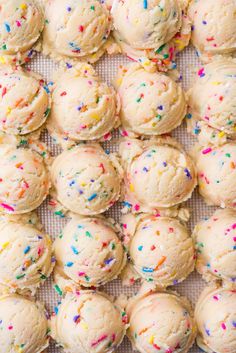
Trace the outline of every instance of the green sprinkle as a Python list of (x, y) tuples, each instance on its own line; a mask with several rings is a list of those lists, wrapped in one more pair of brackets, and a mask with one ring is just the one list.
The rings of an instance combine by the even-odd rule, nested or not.
[(95, 11), (95, 6), (93, 5), (89, 8), (94, 11)]
[(62, 296), (63, 292), (62, 291), (59, 287), (58, 285), (54, 285), (54, 288), (59, 295)]
[(92, 238), (92, 236), (90, 232), (89, 231), (85, 231), (87, 232), (85, 233), (87, 237)]
[(23, 274), (16, 276), (16, 278), (17, 280), (21, 279), (25, 277), (25, 274)]
[(164, 44), (160, 47), (158, 47), (160, 48), (156, 50), (155, 53), (158, 54), (165, 48), (166, 44)]

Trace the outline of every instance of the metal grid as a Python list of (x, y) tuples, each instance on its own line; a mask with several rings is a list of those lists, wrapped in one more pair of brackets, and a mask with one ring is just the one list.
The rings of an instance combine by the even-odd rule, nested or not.
[[(179, 57), (177, 61), (177, 67), (182, 76), (182, 83), (185, 90), (191, 85), (191, 81), (193, 77), (194, 69), (199, 65), (197, 56), (192, 48), (187, 48)], [(102, 78), (110, 84), (113, 80), (120, 64), (128, 63), (128, 59), (122, 56), (109, 57), (102, 58), (96, 66), (96, 69)], [(48, 209), (47, 201), (39, 208), (38, 213), (43, 224), (44, 224), (46, 231), (54, 238), (60, 231), (67, 221), (53, 215)], [(204, 283), (195, 271), (185, 282), (174, 287), (180, 293), (187, 296), (194, 304), (204, 285)], [(195, 224), (201, 219), (213, 213), (214, 209), (210, 207), (207, 207), (195, 191), (191, 200), (187, 202), (187, 206), (191, 209), (191, 219), (188, 226), (192, 229)], [(53, 61), (39, 54), (31, 63), (29, 66), (32, 70), (41, 74), (47, 81), (51, 80), (53, 71), (58, 67)], [(50, 278), (39, 291), (37, 297), (44, 302), (50, 313), (56, 304), (60, 299), (52, 288), (52, 281)], [(116, 296), (122, 293), (130, 295), (139, 287), (126, 288), (122, 287), (118, 279), (101, 288), (105, 291)], [(187, 151), (194, 141), (187, 133), (186, 127), (183, 125), (174, 132), (173, 136), (177, 138), (185, 147)], [(44, 133), (43, 140), (47, 143), (54, 156), (60, 152), (59, 148), (53, 144), (47, 133)], [(123, 343), (119, 348), (116, 353), (132, 353), (132, 348), (126, 338)], [(120, 207), (117, 203), (107, 214), (119, 221)], [(62, 351), (55, 346), (52, 341), (48, 353), (57, 353)], [(111, 141), (106, 143), (104, 147), (110, 151), (114, 151), (116, 147)], [(191, 349), (190, 353), (199, 353), (200, 349), (195, 346)], [(116, 131), (113, 136), (118, 137), (118, 132)]]

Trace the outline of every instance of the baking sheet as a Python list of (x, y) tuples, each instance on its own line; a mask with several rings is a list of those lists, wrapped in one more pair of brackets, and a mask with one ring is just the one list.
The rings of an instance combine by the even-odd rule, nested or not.
[[(199, 64), (197, 56), (193, 48), (189, 47), (184, 52), (180, 54), (177, 63), (177, 67), (182, 76), (182, 83), (185, 90), (189, 88), (194, 76), (194, 70)], [(130, 61), (122, 55), (111, 57), (105, 57), (100, 60), (96, 66), (96, 69), (102, 78), (110, 84), (114, 78), (120, 64), (124, 64)], [(66, 220), (53, 215), (48, 209), (48, 200), (46, 200), (42, 206), (38, 209), (38, 213), (45, 228), (52, 238), (56, 237), (65, 224)], [(180, 293), (188, 297), (194, 305), (204, 285), (204, 283), (195, 271), (190, 277), (181, 284), (173, 287)], [(206, 206), (195, 190), (192, 199), (187, 202), (187, 206), (191, 209), (191, 218), (189, 224), (189, 228), (193, 229), (194, 225), (200, 220), (213, 213), (214, 208)], [(29, 65), (32, 70), (39, 73), (49, 82), (52, 78), (52, 73), (58, 66), (50, 59), (38, 54)], [(49, 278), (37, 294), (37, 298), (44, 302), (50, 314), (60, 298), (55, 292), (52, 287), (52, 279)], [(138, 284), (130, 288), (122, 287), (119, 280), (116, 280), (101, 288), (101, 289), (117, 297), (121, 292), (131, 296), (138, 288)], [(189, 150), (190, 146), (194, 143), (194, 139), (188, 135), (185, 124), (184, 124), (172, 133), (172, 136), (176, 138), (185, 146), (186, 150)], [(54, 144), (46, 132), (42, 136), (43, 141), (47, 143), (53, 155), (60, 153), (60, 149)], [(117, 349), (116, 353), (129, 353), (133, 352), (129, 342), (126, 338), (121, 346)], [(118, 221), (120, 214), (120, 204), (115, 204), (107, 214)], [(57, 347), (52, 341), (47, 352), (52, 353), (57, 353), (63, 351)], [(104, 144), (105, 149), (109, 149), (111, 151), (115, 151), (115, 145), (111, 141)], [(199, 353), (200, 349), (195, 345), (190, 351), (190, 353)], [(119, 135), (117, 130), (113, 135), (117, 138)]]

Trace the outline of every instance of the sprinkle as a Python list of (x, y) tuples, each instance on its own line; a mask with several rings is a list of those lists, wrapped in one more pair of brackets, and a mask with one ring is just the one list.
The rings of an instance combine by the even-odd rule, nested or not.
[(88, 199), (88, 201), (90, 201), (94, 200), (97, 196), (97, 194), (95, 193), (91, 195)]
[(84, 31), (84, 28), (81, 24), (79, 27), (79, 31), (82, 32)]
[(162, 264), (166, 261), (166, 256), (162, 256), (162, 257), (157, 264), (156, 268), (155, 269), (156, 272)]
[(148, 7), (148, 1), (147, 0), (143, 0), (143, 5), (144, 9), (147, 9)]
[(8, 330), (12, 330), (13, 328), (13, 326), (11, 324), (8, 328)]
[(198, 72), (198, 76), (202, 78), (203, 77), (205, 76), (204, 69), (205, 68), (201, 68)]
[(11, 30), (10, 26), (6, 21), (4, 24), (5, 30), (9, 33)]
[(146, 267), (144, 267), (143, 266), (142, 271), (146, 273), (150, 273), (154, 272), (154, 269)]
[(86, 231), (85, 235), (90, 238), (92, 238), (92, 236), (90, 232), (88, 231)]
[(27, 254), (30, 250), (31, 249), (30, 246), (27, 246), (24, 250), (24, 254)]
[(189, 179), (192, 179), (190, 171), (186, 168), (185, 167), (184, 171), (186, 175)]
[(73, 320), (76, 324), (80, 322), (80, 315), (75, 315), (77, 316), (74, 316)]
[(25, 274), (20, 274), (22, 275), (17, 275), (16, 278), (17, 280), (21, 279), (25, 277)]
[(14, 209), (14, 208), (4, 203), (1, 203), (0, 206), (8, 210), (8, 211), (12, 211), (13, 213)]
[(54, 285), (54, 288), (59, 295), (62, 296), (63, 292), (62, 291), (58, 285)]
[(140, 251), (144, 250), (143, 249), (143, 246), (139, 246), (138, 249)]
[(225, 323), (222, 323), (221, 326), (223, 330), (226, 330), (226, 326)]
[(79, 254), (78, 250), (73, 246), (71, 246), (71, 248), (74, 254), (77, 255)]
[(27, 4), (23, 3), (20, 5), (20, 7), (22, 10), (26, 10), (27, 8)]
[(67, 262), (66, 265), (67, 267), (71, 267), (75, 264), (72, 262)]
[(107, 335), (103, 335), (96, 341), (92, 342), (91, 347), (95, 347), (96, 346), (106, 339), (107, 339), (108, 336)]
[(111, 258), (106, 260), (103, 262), (107, 265), (109, 265), (114, 259), (115, 258)]
[(203, 155), (210, 153), (212, 150), (212, 148), (208, 148), (204, 150), (203, 149), (202, 154), (205, 154)]

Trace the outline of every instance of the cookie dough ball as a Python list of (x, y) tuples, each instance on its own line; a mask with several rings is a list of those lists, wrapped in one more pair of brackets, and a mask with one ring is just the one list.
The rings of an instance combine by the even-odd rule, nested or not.
[(69, 69), (63, 72), (59, 72), (56, 78), (53, 96), (52, 110), (48, 127), (51, 134), (57, 138), (67, 140), (78, 142), (82, 140), (92, 140), (106, 138), (109, 133), (118, 123), (118, 118), (119, 106), (115, 90), (104, 82), (102, 82), (90, 65), (82, 65), (75, 69)]
[(160, 293), (152, 293), (146, 296), (134, 299), (128, 306), (127, 314), (128, 314), (130, 326), (128, 330), (128, 336), (132, 343), (134, 349), (141, 353), (154, 353), (157, 351), (161, 353), (171, 352), (174, 353), (187, 353), (193, 344), (196, 331), (192, 311), (189, 302), (184, 298), (170, 292), (162, 292)]
[(2, 67), (0, 73), (0, 94), (2, 98), (0, 102), (0, 130), (8, 134), (19, 135), (24, 135), (32, 132), (36, 130), (41, 126), (42, 126), (50, 112), (50, 97), (48, 89), (41, 77), (33, 73), (18, 68), (14, 70), (9, 67), (7, 68)]
[(193, 235), (197, 252), (197, 269), (207, 281), (210, 281), (220, 279), (227, 282), (235, 282), (236, 278), (236, 211), (228, 209), (223, 210), (218, 210), (208, 219), (197, 224), (194, 230)]
[(152, 212), (160, 208), (167, 208), (181, 203), (190, 198), (196, 184), (196, 176), (194, 164), (190, 158), (181, 147), (173, 140), (166, 137), (161, 139), (154, 139), (142, 141), (128, 139), (121, 142), (120, 149), (120, 153), (124, 164), (125, 172), (125, 200), (133, 206), (134, 211)]
[(73, 216), (54, 243), (54, 249), (57, 263), (56, 268), (56, 272), (72, 285), (88, 287), (102, 285), (114, 279), (119, 275), (125, 264), (126, 256), (124, 252), (122, 244), (117, 235), (117, 231), (113, 225), (108, 221), (102, 218), (82, 218), (78, 216)]
[(39, 38), (44, 26), (44, 19), (43, 12), (39, 3), (37, 0), (1, 0), (0, 25), (1, 29), (0, 36), (0, 53), (2, 56), (2, 62), (12, 60), (13, 62), (20, 61), (20, 63), (27, 62), (32, 55), (31, 49)]
[(51, 173), (52, 181), (56, 191), (56, 196), (59, 202), (67, 209), (75, 213), (82, 215), (96, 215), (104, 212), (114, 204), (118, 199), (120, 195), (120, 175), (112, 161), (99, 145), (84, 145), (78, 146), (70, 150), (65, 151), (54, 160)]
[(52, 262), (51, 257), (52, 253), (51, 240), (45, 233), (29, 223), (25, 223), (18, 221), (12, 221), (6, 218), (2, 218), (0, 221), (0, 265), (1, 269), (0, 282), (0, 292), (5, 293), (18, 291), (29, 290), (34, 294), (36, 290), (40, 285), (50, 274), (52, 270)]
[(236, 4), (235, 0), (221, 0), (217, 1), (211, 0), (206, 1), (204, 0), (191, 1), (189, 8), (189, 16), (192, 22), (192, 42), (198, 51), (203, 60), (208, 60), (216, 54), (229, 54), (236, 50), (236, 19), (235, 14), (236, 8)]
[(0, 330), (1, 352), (11, 352), (40, 353), (44, 351), (49, 346), (48, 337), (48, 324), (43, 306), (37, 302), (36, 303), (18, 295), (0, 296)]
[(83, 61), (95, 62), (100, 58), (105, 51), (105, 45), (110, 34), (111, 26), (111, 20), (109, 12), (105, 5), (101, 2), (97, 0), (67, 0), (53, 0), (46, 3), (45, 10), (46, 22), (44, 32), (43, 44), (45, 54), (49, 54), (56, 59), (79, 59)]
[(2, 213), (21, 214), (29, 212), (37, 208), (44, 200), (48, 194), (50, 186), (49, 178), (43, 158), (37, 153), (29, 149), (19, 148), (9, 145), (0, 145), (0, 212)]
[[(131, 262), (139, 276), (149, 282), (153, 282), (160, 287), (166, 287), (181, 282), (193, 271), (195, 262), (194, 259), (194, 251), (193, 242), (186, 227), (177, 220), (169, 217), (141, 216), (136, 221), (136, 226), (132, 233), (126, 235), (131, 237), (128, 247)], [(136, 217), (131, 215), (127, 215), (122, 218), (123, 225), (125, 222), (124, 234), (129, 233), (129, 221), (131, 221)]]
[(185, 15), (187, 5), (186, 1), (178, 0), (168, 0), (164, 1), (158, 0), (141, 1), (137, 0), (128, 0), (124, 1), (114, 0), (111, 12), (113, 17), (114, 27), (114, 36), (118, 45), (120, 45), (122, 51), (137, 62), (141, 62), (147, 70), (150, 63), (160, 66), (168, 66), (173, 60), (176, 52), (181, 50), (189, 43), (191, 29), (190, 24)]
[(121, 68), (117, 78), (116, 83), (121, 101), (121, 119), (123, 127), (130, 135), (129, 131), (135, 135), (159, 135), (168, 133), (180, 125), (186, 113), (186, 103), (184, 94), (182, 88), (167, 75), (160, 73), (152, 73), (148, 72), (137, 64), (133, 64), (128, 67)]
[(195, 152), (195, 158), (198, 175), (199, 192), (203, 197), (208, 205), (219, 206), (223, 208), (236, 208), (236, 190), (235, 186), (236, 170), (236, 144), (232, 143), (227, 143), (222, 146), (216, 147), (204, 147)]
[(65, 352), (78, 353), (112, 353), (121, 343), (125, 334), (126, 328), (125, 324), (122, 321), (122, 313), (105, 295), (91, 291), (82, 291), (77, 295), (67, 294), (60, 305), (55, 316), (52, 317), (51, 328), (52, 330), (51, 335), (63, 348)]
[(235, 80), (236, 72), (236, 62), (229, 59), (220, 59), (199, 69), (197, 73), (197, 77), (193, 86), (188, 93), (188, 97), (189, 111), (194, 122), (193, 129), (197, 135), (203, 130), (205, 125), (209, 126), (215, 130), (215, 133), (221, 136), (226, 134), (228, 137), (236, 139), (236, 108), (234, 102), (236, 91), (236, 84)]
[(198, 331), (197, 344), (203, 351), (211, 353), (215, 352), (220, 353), (234, 353), (236, 350), (236, 329), (235, 331), (236, 323), (236, 291), (230, 290), (226, 288), (219, 288), (209, 287), (204, 290), (196, 306), (195, 315)]

